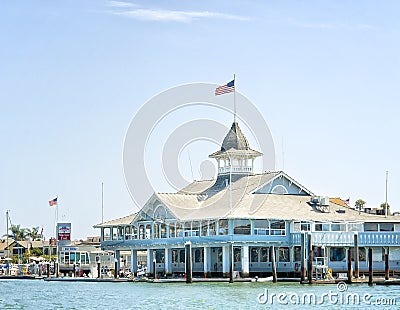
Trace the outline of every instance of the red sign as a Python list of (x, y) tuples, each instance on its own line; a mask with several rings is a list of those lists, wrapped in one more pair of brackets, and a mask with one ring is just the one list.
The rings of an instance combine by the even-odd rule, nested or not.
[(57, 239), (60, 240), (71, 240), (71, 223), (58, 223), (57, 226)]

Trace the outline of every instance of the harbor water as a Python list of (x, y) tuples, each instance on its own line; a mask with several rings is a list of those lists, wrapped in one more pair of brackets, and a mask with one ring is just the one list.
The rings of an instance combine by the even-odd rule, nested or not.
[(325, 307), (332, 309), (352, 308), (377, 309), (400, 309), (400, 286), (378, 286), (370, 287), (364, 284), (347, 286), (343, 283), (342, 287), (335, 285), (302, 285), (295, 283), (233, 283), (194, 283), (190, 285), (183, 283), (145, 283), (137, 282), (115, 283), (54, 282), (47, 282), (40, 280), (0, 280), (0, 309), (266, 309), (270, 308), (283, 309), (289, 306), (304, 309), (314, 309)]

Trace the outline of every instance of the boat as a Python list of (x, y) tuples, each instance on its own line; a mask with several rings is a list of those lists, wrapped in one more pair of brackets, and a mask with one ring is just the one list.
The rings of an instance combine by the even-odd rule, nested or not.
[(257, 277), (251, 278), (251, 282), (259, 282), (263, 283), (264, 282), (272, 282), (273, 280), (273, 276), (262, 278), (260, 278), (256, 276)]

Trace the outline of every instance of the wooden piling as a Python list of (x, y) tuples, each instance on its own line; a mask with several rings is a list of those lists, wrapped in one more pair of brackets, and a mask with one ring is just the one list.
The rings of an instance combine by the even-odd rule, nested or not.
[(389, 271), (390, 273), (389, 266), (389, 248), (386, 249), (385, 258), (385, 280), (389, 280)]
[(118, 275), (118, 261), (119, 260), (115, 259), (114, 264), (114, 278), (117, 279)]
[(352, 283), (352, 272), (353, 274), (352, 265), (352, 256), (353, 250), (350, 248), (348, 248), (347, 263), (347, 272), (348, 278), (347, 283), (350, 284)]
[(368, 285), (371, 286), (373, 285), (373, 261), (372, 252), (372, 248), (369, 248), (368, 250), (368, 254), (369, 270), (369, 278)]
[(300, 265), (301, 271), (301, 282), (299, 283), (303, 283), (305, 281), (306, 275), (306, 261), (305, 263), (306, 257), (305, 253), (306, 249), (306, 242), (305, 233), (302, 233), (301, 236), (301, 267)]
[(192, 255), (191, 242), (189, 241), (188, 240), (185, 244), (185, 265), (186, 279), (186, 283), (188, 284), (192, 283)]
[(229, 283), (234, 283), (234, 253), (233, 242), (231, 242), (229, 247), (230, 251), (230, 266), (229, 279)]
[(313, 259), (312, 240), (312, 236), (310, 232), (308, 235), (308, 262), (307, 273), (308, 283), (311, 284), (312, 284), (313, 266)]
[(47, 263), (47, 276), (49, 279), (50, 275), (50, 263)]
[(359, 254), (358, 239), (358, 235), (356, 232), (354, 235), (354, 262), (355, 278), (359, 278)]
[(101, 273), (100, 262), (101, 261), (97, 262), (97, 268), (98, 278), (101, 278)]
[(275, 283), (277, 282), (277, 278), (276, 263), (275, 247), (273, 246), (271, 246), (270, 249), (270, 254), (272, 265), (272, 269), (273, 283)]

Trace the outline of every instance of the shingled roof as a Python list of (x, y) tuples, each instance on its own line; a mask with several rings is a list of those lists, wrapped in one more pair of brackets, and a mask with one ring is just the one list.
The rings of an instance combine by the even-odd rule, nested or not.
[(257, 157), (263, 154), (250, 148), (249, 143), (247, 139), (241, 130), (238, 123), (234, 121), (229, 131), (224, 139), (220, 150), (210, 155), (210, 157), (215, 157), (224, 153), (230, 152), (241, 151), (245, 151), (244, 153), (249, 156)]
[(233, 148), (233, 149), (240, 150), (246, 150), (250, 149), (249, 144), (247, 139), (242, 132), (239, 126), (239, 124), (235, 121), (234, 123), (233, 121), (231, 128), (227, 134), (224, 139), (221, 147), (221, 151), (227, 151)]

